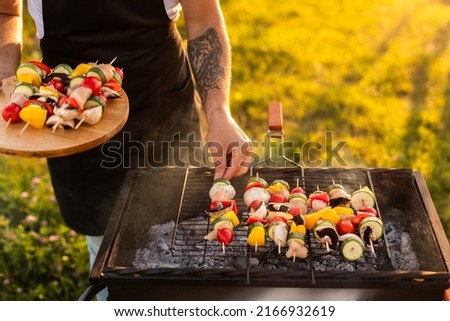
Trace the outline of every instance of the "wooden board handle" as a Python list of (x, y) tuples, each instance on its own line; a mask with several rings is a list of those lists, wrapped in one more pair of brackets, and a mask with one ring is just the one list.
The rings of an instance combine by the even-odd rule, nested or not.
[(270, 103), (269, 104), (268, 110), (269, 126), (269, 130), (274, 130), (281, 131), (283, 128), (283, 117), (282, 106), (281, 102), (272, 102)]

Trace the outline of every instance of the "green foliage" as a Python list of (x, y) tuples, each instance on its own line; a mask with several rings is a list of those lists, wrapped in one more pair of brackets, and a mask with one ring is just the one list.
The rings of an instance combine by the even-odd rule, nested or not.
[[(421, 171), (425, 178), (449, 238), (450, 234), (450, 145), (449, 134), (450, 92), (449, 88), (450, 72), (450, 5), (442, 2), (422, 0), (332, 1), (334, 0), (282, 2), (266, 0), (255, 3), (246, 1), (222, 1), (233, 50), (233, 77), (231, 104), (233, 113), (255, 142), (261, 142), (267, 130), (267, 106), (270, 101), (281, 101), (283, 105), (286, 138), (294, 147), (291, 152), (297, 152), (308, 142), (326, 145), (326, 132), (332, 132), (333, 143), (346, 142), (339, 153), (347, 166), (388, 167), (407, 167)], [(330, 157), (324, 149), (315, 156), (321, 160), (320, 166), (330, 165)], [(334, 159), (333, 166), (343, 166)], [(303, 162), (306, 167), (312, 164)]]
[(14, 157), (0, 157), (0, 165), (2, 172), (0, 176), (0, 248), (0, 300), (76, 300), (88, 286), (88, 256), (84, 237), (69, 229), (62, 221), (46, 169), (45, 160), (25, 159), (18, 159)]

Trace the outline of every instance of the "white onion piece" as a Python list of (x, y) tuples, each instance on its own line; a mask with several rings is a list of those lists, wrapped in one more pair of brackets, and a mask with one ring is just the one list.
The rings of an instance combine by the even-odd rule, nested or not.
[(260, 219), (265, 219), (267, 215), (267, 208), (264, 202), (262, 202), (264, 203), (255, 210), (251, 209), (249, 212), (249, 216), (254, 217)]
[(212, 201), (219, 200), (231, 200), (235, 198), (236, 192), (233, 186), (232, 185), (214, 184), (211, 188), (209, 192), (209, 195)]
[(329, 205), (328, 204), (320, 200), (313, 200), (311, 203), (312, 212), (316, 212), (325, 208)]
[(246, 204), (248, 208), (252, 202), (256, 200), (264, 201), (263, 202), (267, 205), (270, 200), (271, 196), (269, 192), (265, 189), (260, 187), (254, 187), (245, 191), (244, 195), (243, 196), (245, 205)]
[(305, 200), (299, 197), (295, 197), (290, 200), (289, 203), (292, 206), (298, 207), (301, 209), (301, 213), (303, 214), (307, 214), (308, 213), (308, 209)]
[(330, 195), (330, 199), (343, 198), (351, 199), (350, 198), (350, 196), (345, 190), (341, 189), (336, 189), (338, 190), (331, 194)]

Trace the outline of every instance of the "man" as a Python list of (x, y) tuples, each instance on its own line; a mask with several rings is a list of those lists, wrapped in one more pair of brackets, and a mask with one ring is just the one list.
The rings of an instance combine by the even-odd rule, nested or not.
[[(91, 150), (74, 155), (49, 159), (48, 164), (56, 196), (66, 223), (75, 230), (87, 236), (92, 264), (128, 167), (147, 165), (181, 164), (190, 165), (191, 160), (199, 160), (199, 149), (200, 128), (197, 107), (201, 106), (206, 117), (207, 129), (206, 140), (209, 144), (216, 167), (214, 177), (229, 179), (246, 173), (249, 159), (250, 140), (234, 121), (229, 111), (230, 68), (231, 60), (229, 44), (224, 21), (218, 0), (66, 0), (62, 1), (42, 0), (28, 0), (28, 8), (35, 21), (43, 55), (43, 62), (52, 67), (64, 62), (74, 67), (80, 63), (97, 61), (105, 64), (116, 58), (114, 65), (122, 67), (125, 74), (123, 87), (129, 97), (130, 115), (124, 129), (109, 142)], [(0, 7), (0, 25), (4, 26), (0, 33), (0, 58), (1, 64), (0, 79), (14, 74), (20, 55), (21, 0), (2, 0)], [(181, 10), (183, 10), (188, 41), (186, 54), (176, 26)], [(194, 77), (198, 95), (194, 92)]]

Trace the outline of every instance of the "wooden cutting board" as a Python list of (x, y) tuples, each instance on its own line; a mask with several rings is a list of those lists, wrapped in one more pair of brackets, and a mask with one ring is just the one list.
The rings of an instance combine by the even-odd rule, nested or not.
[[(78, 129), (58, 129), (53, 133), (51, 128), (35, 129), (30, 126), (21, 134), (19, 134), (26, 122), (10, 124), (6, 127), (6, 121), (0, 116), (0, 153), (28, 157), (43, 157), (47, 158), (68, 155), (84, 151), (97, 146), (111, 138), (123, 128), (128, 117), (129, 109), (129, 105), (128, 98), (125, 92), (120, 90), (122, 97), (117, 99), (113, 99), (108, 103), (101, 120), (97, 124), (93, 125), (82, 123)], [(3, 80), (3, 86), (0, 86), (0, 109), (8, 103), (11, 91), (16, 83), (15, 76)]]

